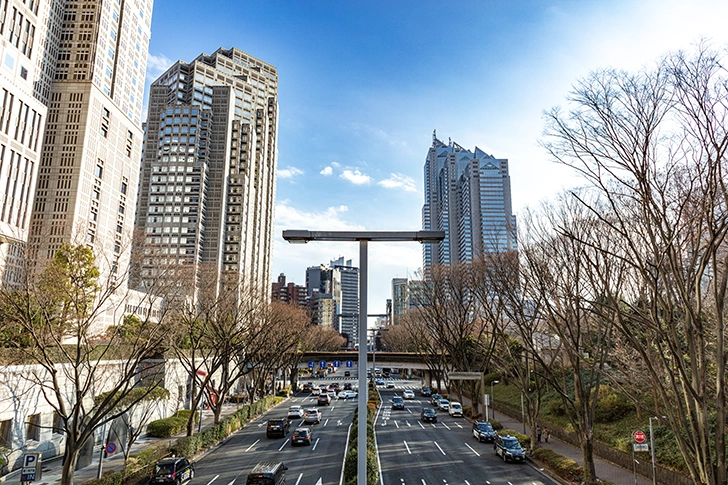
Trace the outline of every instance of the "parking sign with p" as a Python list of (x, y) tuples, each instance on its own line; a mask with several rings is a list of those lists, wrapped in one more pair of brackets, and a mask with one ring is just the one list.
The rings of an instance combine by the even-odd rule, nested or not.
[(35, 452), (27, 453), (23, 456), (23, 464), (21, 472), (21, 482), (27, 482), (40, 480), (41, 476), (41, 453)]

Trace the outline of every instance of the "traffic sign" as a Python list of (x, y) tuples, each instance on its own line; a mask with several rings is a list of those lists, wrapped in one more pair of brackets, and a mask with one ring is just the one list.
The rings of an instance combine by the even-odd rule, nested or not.
[(633, 438), (636, 443), (644, 443), (646, 440), (646, 434), (641, 430), (635, 430), (633, 434)]
[(116, 450), (117, 447), (116, 446), (114, 442), (108, 442), (105, 448), (106, 453), (109, 454), (113, 454)]
[(37, 452), (31, 452), (25, 454), (23, 457), (20, 481), (25, 482), (35, 481), (41, 479), (41, 458), (42, 454)]
[(333, 366), (339, 368), (337, 367), (341, 367), (341, 362), (339, 360), (335, 360), (333, 363)]
[(351, 360), (347, 360), (346, 363), (346, 367), (349, 368), (353, 367), (353, 362)]
[(313, 369), (315, 365), (314, 361), (308, 361), (308, 368), (309, 368)]
[(645, 452), (649, 451), (649, 445), (646, 443), (633, 443), (633, 451), (636, 452)]
[(319, 367), (321, 368), (325, 368), (326, 366), (326, 362), (325, 360), (321, 360), (319, 363)]

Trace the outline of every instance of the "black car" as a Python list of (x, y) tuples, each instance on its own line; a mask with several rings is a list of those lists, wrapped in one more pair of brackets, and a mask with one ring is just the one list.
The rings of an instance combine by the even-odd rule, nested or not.
[(494, 442), (496, 433), (492, 426), (489, 422), (485, 421), (474, 421), (472, 428), (472, 435), (476, 438), (481, 442)]
[(423, 386), (420, 392), (422, 397), (429, 397), (433, 394), (432, 393), (430, 388), (425, 386), (424, 388)]
[(150, 476), (149, 484), (173, 484), (178, 485), (193, 478), (194, 474), (194, 464), (183, 457), (172, 457), (165, 458), (157, 462)]
[(436, 423), (437, 421), (437, 414), (435, 409), (433, 408), (427, 407), (422, 409), (420, 419), (424, 422), (431, 422)]
[(305, 444), (310, 446), (312, 443), (312, 434), (310, 428), (297, 428), (294, 432), (291, 440), (292, 446), (299, 444)]
[(438, 406), (442, 397), (440, 394), (436, 393), (435, 393), (431, 395), (431, 402), (433, 406)]
[(345, 371), (344, 376), (346, 377), (350, 377), (351, 374), (350, 371)]
[(525, 462), (525, 453), (516, 437), (508, 435), (503, 436), (499, 435), (495, 435), (494, 444), (495, 453), (503, 458), (504, 462), (512, 461)]
[(290, 428), (290, 424), (286, 416), (281, 418), (272, 418), (268, 420), (267, 424), (266, 435), (268, 438), (279, 437), (284, 437), (289, 432)]
[(394, 409), (401, 409), (401, 410), (405, 409), (405, 405), (404, 400), (401, 396), (396, 396), (392, 398), (392, 404), (391, 408)]

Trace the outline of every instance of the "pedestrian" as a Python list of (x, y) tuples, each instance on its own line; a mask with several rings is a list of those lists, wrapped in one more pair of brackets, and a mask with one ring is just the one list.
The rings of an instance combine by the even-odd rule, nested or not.
[(538, 424), (536, 429), (537, 439), (537, 443), (541, 443), (542, 433), (541, 427)]
[(550, 433), (547, 427), (544, 427), (543, 434), (544, 438), (544, 442), (548, 444), (549, 440)]

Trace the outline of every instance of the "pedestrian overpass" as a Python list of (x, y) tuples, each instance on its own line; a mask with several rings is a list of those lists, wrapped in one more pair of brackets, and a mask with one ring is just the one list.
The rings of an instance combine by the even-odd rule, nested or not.
[[(367, 367), (389, 368), (408, 369), (410, 374), (412, 370), (426, 371), (430, 370), (420, 354), (408, 352), (392, 352), (378, 351), (378, 352), (367, 352)], [(347, 369), (358, 370), (358, 351), (349, 351), (321, 352), (318, 351), (314, 352), (303, 352), (299, 368), (321, 368), (331, 366)]]

